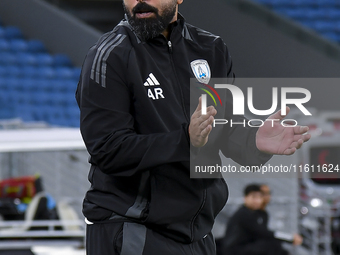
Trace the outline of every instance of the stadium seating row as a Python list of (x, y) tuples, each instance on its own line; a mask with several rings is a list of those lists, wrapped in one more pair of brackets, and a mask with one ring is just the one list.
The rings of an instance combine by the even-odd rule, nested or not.
[(304, 26), (317, 32), (326, 38), (340, 43), (340, 0), (255, 0), (260, 3), (261, 3), (270, 8), (274, 11), (284, 16), (289, 17)]
[(316, 8), (318, 9), (312, 8), (282, 8), (274, 7), (273, 9), (278, 12), (289, 16), (295, 19), (302, 20), (314, 20), (336, 22), (340, 20), (340, 7), (339, 9), (333, 8)]
[(80, 68), (73, 66), (69, 57), (63, 54), (50, 55), (42, 42), (38, 40), (26, 40), (20, 29), (16, 27), (10, 26), (4, 27), (0, 20), (0, 119), (17, 118), (19, 117), (25, 121), (44, 121), (53, 125), (79, 127), (79, 111), (74, 96), (77, 84), (80, 74)]
[[(80, 68), (71, 68), (59, 67), (55, 68), (46, 66), (33, 67), (28, 65), (22, 66), (16, 65), (12, 65), (8, 64), (9, 65), (5, 66), (0, 65), (0, 77), (4, 76), (9, 77), (13, 77), (13, 78), (17, 77), (34, 78), (60, 79), (73, 79), (77, 81), (79, 80), (80, 72)], [(1, 58), (1, 53), (0, 56)]]
[(22, 39), (11, 39), (1, 38), (0, 36), (0, 50), (3, 51), (23, 52), (29, 52), (34, 53), (45, 52), (47, 51), (44, 45), (41, 41), (37, 40), (31, 40), (27, 41)]
[(1, 24), (0, 29), (0, 38), (15, 39), (22, 39), (24, 37), (21, 31), (18, 27), (12, 26), (3, 27)]
[(255, 0), (269, 6), (273, 7), (274, 6), (284, 6), (301, 7), (305, 7), (309, 6), (314, 7), (340, 7), (340, 2), (337, 0)]
[(53, 56), (47, 53), (37, 53), (31, 54), (33, 53), (15, 52), (15, 53), (3, 51), (1, 49), (1, 40), (0, 42), (0, 65), (16, 64), (19, 65), (30, 65), (55, 66), (55, 67), (62, 66), (69, 67), (73, 66), (69, 58), (63, 54), (56, 54)]
[(3, 93), (15, 91), (13, 92), (23, 92), (27, 93), (42, 92), (50, 92), (61, 93), (65, 92), (65, 93), (69, 92), (74, 94), (77, 86), (77, 81), (73, 80), (59, 80), (37, 79), (21, 79), (13, 78), (1, 79), (0, 77), (0, 89)]

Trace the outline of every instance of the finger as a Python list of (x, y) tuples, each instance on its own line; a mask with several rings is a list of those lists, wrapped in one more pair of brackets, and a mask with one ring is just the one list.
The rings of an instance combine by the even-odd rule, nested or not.
[(296, 143), (295, 147), (297, 148), (295, 149), (300, 149), (302, 146), (304, 142), (302, 139), (299, 139)]
[(197, 117), (194, 117), (194, 121), (196, 124), (196, 125), (200, 126), (206, 121), (210, 118), (214, 118), (213, 117), (211, 114), (206, 114), (208, 115), (201, 115), (196, 118)]
[(304, 142), (305, 141), (301, 138), (296, 141), (292, 142), (292, 145), (291, 143), (290, 148), (294, 148), (299, 149), (301, 148)]
[(214, 106), (209, 106), (207, 109), (207, 113), (210, 113), (217, 112), (217, 111)]
[(282, 110), (280, 110), (269, 117), (268, 119), (275, 119), (282, 120), (287, 116), (290, 111), (290, 109), (287, 105), (286, 108), (286, 115), (282, 115)]
[(201, 112), (198, 112), (193, 115), (193, 117), (199, 119), (198, 121), (201, 123), (203, 122), (211, 116), (215, 116), (217, 114), (217, 110), (212, 106), (211, 106), (207, 108), (207, 114), (203, 115), (202, 116)]
[(200, 112), (202, 107), (202, 97), (203, 96), (199, 97), (199, 102), (197, 107), (195, 111), (198, 112)]
[(210, 116), (215, 116), (217, 113), (217, 111), (214, 106), (209, 106), (207, 109), (207, 114), (205, 115), (201, 115), (202, 116), (206, 116), (206, 115)]
[(300, 138), (298, 141), (295, 141), (291, 143), (289, 148), (291, 149), (292, 148), (297, 148), (303, 144), (303, 142)]
[(310, 134), (306, 134), (308, 135), (303, 135), (301, 139), (297, 140), (302, 142), (299, 142), (302, 144), (300, 145), (299, 145), (298, 149), (300, 149), (303, 144), (304, 143), (310, 140), (311, 136)]
[(304, 134), (304, 133), (308, 132), (309, 128), (308, 126), (297, 126), (295, 127), (294, 128), (294, 133), (297, 134)]
[(192, 115), (192, 118), (199, 118), (201, 116), (211, 115), (215, 116), (217, 113), (216, 109), (214, 108), (216, 107), (211, 106), (207, 107), (207, 111), (205, 112), (208, 112), (204, 115), (202, 115), (202, 105), (201, 100), (202, 102), (201, 96), (199, 99), (199, 103), (195, 111)]
[(199, 125), (200, 129), (200, 130), (204, 130), (208, 125), (212, 125), (212, 124), (214, 120), (213, 116), (211, 116)]
[(310, 134), (305, 134), (307, 135), (294, 135), (294, 141), (298, 141), (298, 140), (302, 139), (303, 142), (308, 142), (306, 141), (310, 140), (311, 136)]
[(217, 113), (217, 111), (214, 106), (211, 106), (209, 108), (211, 107), (211, 109), (209, 109), (209, 113), (212, 115), (210, 116), (215, 116)]
[(210, 125), (207, 126), (207, 127), (203, 129), (201, 133), (201, 137), (205, 138), (208, 137), (208, 136), (212, 130), (212, 126)]
[(303, 135), (303, 139), (305, 143), (306, 142), (310, 140), (311, 138), (311, 134), (305, 134), (307, 135)]
[(286, 155), (290, 155), (294, 154), (297, 149), (295, 148), (289, 148), (285, 150), (283, 154)]
[(201, 115), (202, 102), (201, 104), (202, 99), (203, 98), (199, 97), (199, 102), (193, 114), (192, 113), (192, 118), (197, 118), (201, 116), (202, 114)]

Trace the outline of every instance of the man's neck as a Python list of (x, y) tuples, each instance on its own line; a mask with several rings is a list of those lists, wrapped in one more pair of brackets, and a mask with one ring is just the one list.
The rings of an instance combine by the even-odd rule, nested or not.
[(167, 40), (169, 40), (170, 35), (170, 31), (169, 27), (170, 27), (172, 23), (176, 22), (178, 18), (178, 5), (176, 8), (176, 12), (172, 20), (168, 26), (162, 33)]
[(243, 204), (244, 207), (252, 211), (253, 211), (255, 210), (245, 204)]

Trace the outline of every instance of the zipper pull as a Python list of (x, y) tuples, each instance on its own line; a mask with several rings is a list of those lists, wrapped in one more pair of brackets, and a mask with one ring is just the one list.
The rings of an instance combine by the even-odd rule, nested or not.
[(171, 41), (168, 41), (169, 52), (172, 53), (172, 45)]

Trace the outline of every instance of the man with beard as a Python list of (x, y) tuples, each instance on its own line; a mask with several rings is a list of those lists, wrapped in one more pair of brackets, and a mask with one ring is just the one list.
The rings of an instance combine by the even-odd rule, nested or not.
[[(202, 114), (201, 99), (195, 98), (196, 111), (190, 116), (190, 79), (195, 77), (194, 72), (197, 68), (196, 78), (205, 79), (208, 67), (214, 77), (233, 78), (231, 59), (227, 49), (221, 38), (186, 23), (184, 19), (178, 12), (178, 6), (184, 0), (123, 0), (126, 17), (112, 31), (102, 36), (96, 44), (89, 51), (84, 62), (82, 72), (76, 94), (77, 101), (81, 111), (80, 129), (90, 156), (91, 169), (88, 176), (91, 186), (84, 199), (83, 210), (87, 224), (86, 249), (88, 255), (159, 255), (206, 255), (215, 254), (215, 245), (211, 230), (217, 213), (223, 208), (228, 196), (228, 190), (224, 178), (206, 179), (190, 179), (190, 147), (195, 154), (206, 145), (211, 132), (216, 134), (216, 130), (212, 131), (212, 124), (217, 111), (213, 106), (207, 107), (205, 116)], [(273, 127), (265, 125), (259, 129), (238, 127), (220, 130), (225, 132), (226, 140), (214, 152), (214, 156), (219, 158), (218, 149), (241, 164), (260, 165), (269, 160), (272, 154), (291, 154), (309, 139), (309, 135), (302, 135), (307, 131), (307, 127), (284, 128), (280, 125)], [(279, 112), (270, 117), (279, 120), (283, 118)]]

